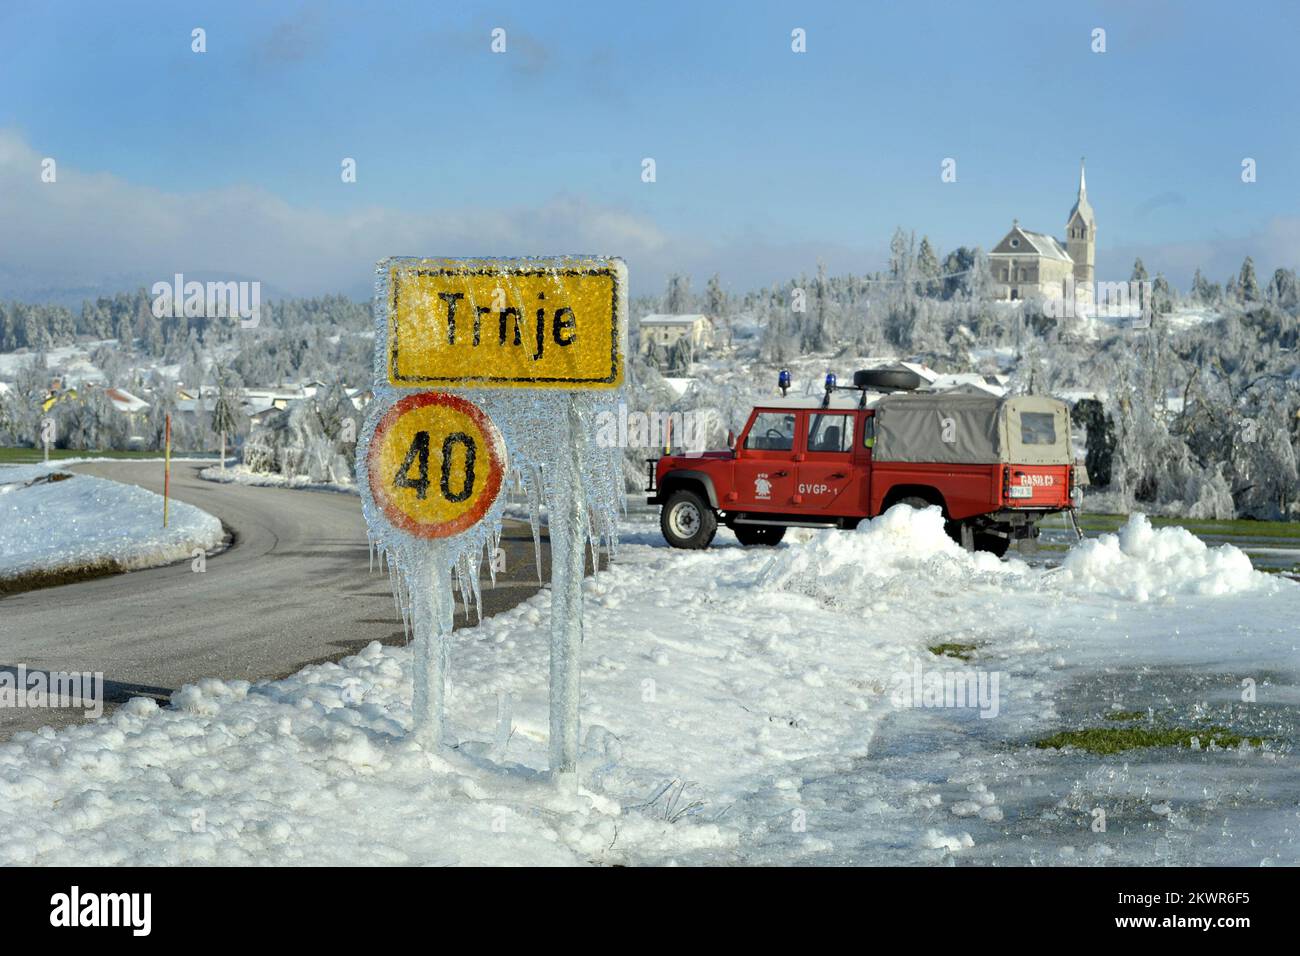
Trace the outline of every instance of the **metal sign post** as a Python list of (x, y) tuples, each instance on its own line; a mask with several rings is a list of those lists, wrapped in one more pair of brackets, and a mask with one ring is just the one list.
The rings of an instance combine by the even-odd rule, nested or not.
[[(496, 501), (508, 465), (547, 508), (552, 558), (552, 609), (550, 663), (550, 769), (555, 779), (576, 784), (579, 741), (579, 688), (585, 555), (590, 538), (591, 475), (614, 482), (617, 469), (596, 464), (588, 391), (614, 391), (622, 386), (626, 335), (627, 269), (621, 260), (592, 256), (546, 259), (388, 259), (377, 265), (375, 398), (358, 441), (358, 480), (372, 536), (400, 567), (399, 600), (406, 587), (415, 640), (413, 718), (417, 739), (434, 746), (442, 741), (448, 641), (452, 627), (451, 570), (477, 569), (484, 548), (494, 546), (501, 513)], [(475, 391), (473, 405), (464, 395), (419, 390)], [(523, 389), (540, 391), (534, 402), (520, 394)]]

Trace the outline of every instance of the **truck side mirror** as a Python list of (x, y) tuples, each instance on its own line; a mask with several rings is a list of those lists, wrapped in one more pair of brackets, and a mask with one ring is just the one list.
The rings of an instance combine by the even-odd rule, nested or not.
[(728, 448), (734, 450), (736, 446), (736, 437), (734, 431), (728, 429), (727, 436), (727, 444)]

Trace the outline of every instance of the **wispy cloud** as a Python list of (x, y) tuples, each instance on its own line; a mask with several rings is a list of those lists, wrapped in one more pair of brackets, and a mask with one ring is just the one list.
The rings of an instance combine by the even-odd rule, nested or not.
[[(56, 184), (40, 182), (41, 156), (16, 130), (0, 130), (0, 189), (5, 227), (0, 233), (0, 295), (17, 297), (44, 290), (94, 287), (132, 277), (141, 282), (179, 272), (255, 278), (296, 295), (338, 291), (367, 295), (374, 261), (389, 255), (510, 255), (580, 253), (620, 255), (628, 259), (637, 290), (659, 289), (665, 275), (704, 263), (736, 266), (745, 254), (691, 237), (670, 235), (648, 216), (569, 195), (556, 195), (534, 205), (505, 208), (466, 206), (423, 212), (374, 206), (340, 213), (292, 204), (262, 189), (241, 186), (180, 194), (135, 184), (108, 173), (88, 172), (60, 162)], [(766, 281), (745, 265), (744, 283)], [(765, 263), (781, 257), (774, 249), (763, 253)]]

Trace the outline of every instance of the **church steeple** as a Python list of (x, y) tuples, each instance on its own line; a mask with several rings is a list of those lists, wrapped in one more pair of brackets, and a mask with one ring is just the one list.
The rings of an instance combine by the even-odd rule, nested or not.
[(1067, 223), (1067, 251), (1074, 263), (1074, 275), (1077, 282), (1092, 284), (1094, 276), (1096, 226), (1095, 215), (1087, 197), (1085, 166), (1084, 161), (1081, 157), (1078, 193), (1076, 201), (1069, 215)]

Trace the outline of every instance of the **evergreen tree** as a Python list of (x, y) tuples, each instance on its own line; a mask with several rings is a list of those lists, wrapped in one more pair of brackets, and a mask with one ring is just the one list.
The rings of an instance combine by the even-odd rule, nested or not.
[(1246, 302), (1252, 303), (1260, 301), (1262, 297), (1256, 277), (1253, 261), (1251, 257), (1247, 256), (1242, 265), (1240, 272), (1238, 285), (1241, 298)]
[(220, 437), (221, 470), (225, 469), (226, 449), (226, 439), (228, 434), (232, 434), (237, 430), (239, 419), (242, 415), (238, 394), (227, 375), (222, 374), (218, 379), (218, 393), (215, 402), (210, 426)]
[(918, 276), (917, 292), (921, 295), (928, 296), (935, 296), (939, 294), (941, 269), (937, 256), (927, 236), (923, 236), (916, 259), (916, 269)]

